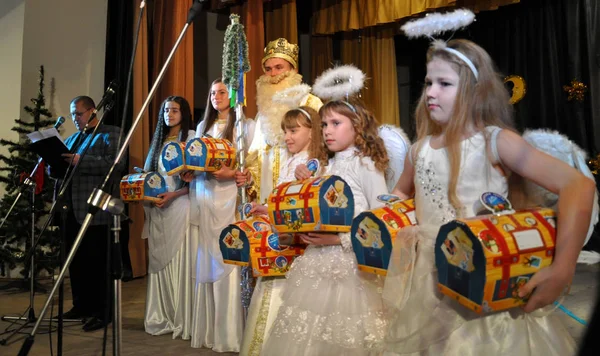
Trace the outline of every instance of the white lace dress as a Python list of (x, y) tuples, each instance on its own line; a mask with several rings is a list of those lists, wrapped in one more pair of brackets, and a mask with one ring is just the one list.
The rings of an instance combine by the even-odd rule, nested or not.
[[(343, 245), (325, 246), (310, 245), (302, 256), (296, 259), (287, 275), (287, 281), (283, 296), (283, 302), (264, 348), (264, 355), (365, 355), (375, 351), (385, 332), (380, 279), (374, 275), (368, 275), (358, 271), (350, 240), (350, 233), (343, 233), (339, 235)], [(376, 170), (371, 158), (359, 158), (356, 148), (352, 147), (344, 151), (338, 152), (325, 169), (325, 175), (338, 175), (346, 181), (353, 191), (356, 215), (361, 212), (382, 205), (375, 199), (378, 195), (387, 193), (385, 179), (383, 173)]]
[[(384, 288), (384, 300), (391, 305), (390, 325), (386, 339), (386, 354), (479, 356), (484, 355), (509, 355), (530, 356), (573, 355), (575, 351), (573, 339), (555, 315), (543, 316), (543, 312), (526, 314), (519, 308), (487, 315), (479, 315), (438, 292), (437, 286), (437, 272), (434, 259), (434, 243), (440, 226), (454, 219), (457, 214), (447, 199), (449, 164), (446, 150), (432, 148), (427, 137), (414, 163), (415, 203), (418, 226), (404, 229), (397, 235)], [(477, 201), (483, 192), (490, 191), (507, 197), (508, 187), (507, 180), (496, 170), (492, 168), (486, 154), (486, 139), (483, 133), (479, 133), (462, 142), (461, 168), (457, 188), (457, 194), (464, 207), (461, 215), (467, 217), (475, 215)], [(491, 151), (495, 153), (495, 138), (500, 129), (489, 127), (488, 132)], [(413, 257), (400, 259), (400, 252), (414, 251), (417, 241), (418, 246)]]
[[(249, 309), (240, 354), (256, 356), (262, 354), (262, 350), (278, 312), (282, 302), (282, 296), (284, 288), (286, 284), (286, 278), (282, 276), (280, 277), (261, 277), (257, 278), (256, 284)], [(294, 175), (296, 167), (301, 164), (305, 164), (308, 159), (308, 152), (304, 151), (293, 155), (286, 160), (285, 164), (281, 165), (277, 185), (287, 182), (296, 180)]]

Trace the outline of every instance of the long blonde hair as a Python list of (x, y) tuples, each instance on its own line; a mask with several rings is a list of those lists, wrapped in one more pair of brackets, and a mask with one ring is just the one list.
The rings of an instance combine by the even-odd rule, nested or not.
[[(435, 58), (449, 63), (459, 76), (459, 83), (452, 114), (445, 128), (445, 143), (450, 165), (448, 199), (457, 212), (461, 211), (462, 205), (456, 193), (461, 163), (461, 142), (466, 128), (471, 127), (477, 132), (483, 132), (486, 138), (486, 149), (490, 140), (484, 127), (491, 126), (497, 126), (504, 129), (514, 130), (512, 107), (509, 103), (509, 94), (493, 61), (485, 50), (473, 42), (462, 39), (448, 41), (447, 46), (460, 52), (470, 59), (478, 71), (477, 79), (466, 63), (453, 54), (441, 48), (431, 46), (427, 53), (427, 64)], [(441, 134), (444, 128), (431, 119), (427, 105), (426, 85), (417, 104), (415, 113), (418, 139), (421, 144), (426, 136)], [(421, 148), (419, 144), (417, 152)]]

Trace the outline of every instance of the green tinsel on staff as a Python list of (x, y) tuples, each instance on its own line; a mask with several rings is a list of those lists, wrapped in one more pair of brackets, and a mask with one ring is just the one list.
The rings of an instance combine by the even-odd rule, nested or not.
[[(235, 127), (235, 137), (239, 170), (243, 171), (245, 164), (245, 153), (244, 140), (245, 130), (243, 116), (243, 105), (245, 104), (244, 91), (245, 73), (250, 70), (250, 66), (248, 56), (248, 46), (243, 26), (239, 22), (239, 16), (231, 13), (230, 17), (231, 23), (227, 28), (225, 33), (222, 70), (222, 81), (228, 87), (231, 107), (235, 107), (236, 118)], [(253, 290), (252, 275), (251, 268), (247, 266), (242, 268), (241, 273), (241, 302), (243, 310), (244, 324), (246, 320)], [(246, 187), (239, 187), (242, 207), (247, 202)], [(240, 209), (241, 211), (240, 215), (242, 219), (245, 219), (244, 209)]]
[(247, 72), (251, 69), (248, 57), (248, 46), (246, 36), (244, 31), (244, 27), (239, 21), (240, 17), (236, 14), (230, 14), (231, 23), (227, 28), (225, 33), (223, 51), (222, 74), (222, 81), (228, 87), (230, 96), (231, 107), (235, 106), (235, 101), (244, 103), (236, 95), (243, 95), (243, 74)]

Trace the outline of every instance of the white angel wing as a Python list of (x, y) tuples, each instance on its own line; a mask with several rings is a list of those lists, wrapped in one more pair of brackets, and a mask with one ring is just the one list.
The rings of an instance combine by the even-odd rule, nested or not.
[(385, 124), (387, 125), (382, 125), (378, 128), (379, 136), (383, 139), (389, 158), (389, 167), (386, 173), (386, 182), (389, 192), (392, 191), (401, 175), (404, 167), (404, 161), (411, 145), (410, 141), (404, 131), (399, 127)]
[[(538, 129), (536, 130), (526, 130), (522, 137), (530, 144), (540, 150), (554, 157), (559, 159), (580, 171), (580, 172), (594, 181), (594, 177), (586, 163), (586, 153), (576, 144), (556, 131)], [(530, 203), (546, 207), (550, 207), (556, 210), (558, 199), (557, 195), (531, 182), (526, 180), (524, 187)], [(592, 217), (584, 245), (588, 242), (599, 219), (598, 191), (595, 192)], [(579, 262), (583, 262), (581, 257)], [(587, 261), (591, 261), (588, 257)]]

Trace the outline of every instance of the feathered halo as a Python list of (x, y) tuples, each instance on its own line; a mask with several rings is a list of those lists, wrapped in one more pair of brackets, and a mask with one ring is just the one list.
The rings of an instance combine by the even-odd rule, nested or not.
[(424, 36), (433, 40), (432, 47), (443, 50), (453, 54), (465, 63), (472, 71), (476, 79), (478, 79), (478, 72), (472, 61), (464, 54), (457, 50), (447, 47), (446, 42), (441, 40), (436, 40), (433, 36), (438, 35), (447, 31), (454, 31), (466, 27), (475, 20), (475, 16), (473, 12), (467, 9), (460, 9), (443, 14), (439, 13), (432, 13), (428, 14), (423, 18), (407, 22), (401, 28), (408, 38), (416, 38)]
[(280, 103), (288, 106), (296, 110), (300, 111), (309, 121), (312, 121), (310, 114), (303, 109), (300, 108), (302, 102), (306, 96), (310, 94), (311, 90), (310, 86), (306, 84), (299, 84), (286, 89), (276, 93), (273, 97), (273, 102)]
[(467, 9), (459, 9), (452, 12), (442, 14), (440, 13), (430, 13), (422, 18), (408, 22), (401, 27), (401, 28), (408, 38), (416, 38), (424, 36), (431, 38), (447, 31), (455, 31), (465, 27), (472, 23), (475, 19), (475, 16), (473, 12)]
[(365, 74), (359, 69), (352, 65), (343, 65), (337, 67), (331, 68), (322, 73), (315, 81), (313, 88), (314, 94), (323, 99), (334, 100), (346, 100), (351, 96), (359, 92), (364, 87)]
[(273, 96), (273, 101), (279, 103), (284, 104), (291, 107), (298, 107), (302, 101), (311, 91), (311, 87), (306, 84), (299, 84), (278, 92)]

